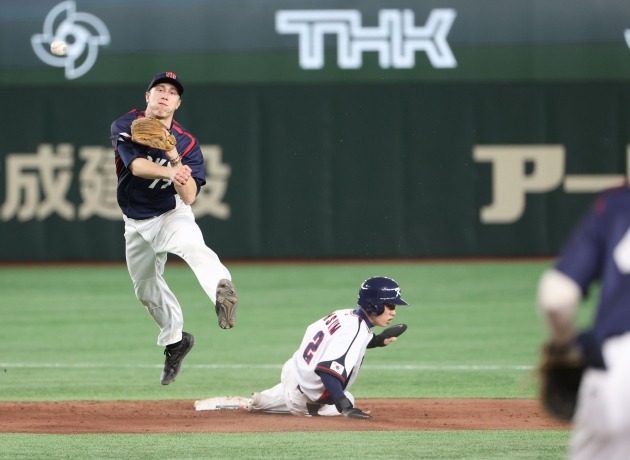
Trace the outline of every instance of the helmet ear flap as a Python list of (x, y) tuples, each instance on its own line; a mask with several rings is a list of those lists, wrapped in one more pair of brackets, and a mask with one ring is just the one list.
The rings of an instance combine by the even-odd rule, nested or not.
[(375, 305), (372, 303), (368, 303), (367, 305), (363, 307), (367, 314), (371, 316), (380, 316), (384, 311), (384, 305), (381, 303), (377, 303), (379, 304)]

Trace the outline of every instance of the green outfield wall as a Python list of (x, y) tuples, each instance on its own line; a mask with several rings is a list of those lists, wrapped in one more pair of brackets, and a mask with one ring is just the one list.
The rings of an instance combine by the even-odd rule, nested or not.
[[(360, 1), (180, 1), (174, 10), (170, 1), (31, 1), (4, 0), (0, 6), (0, 95), (4, 109), (0, 113), (0, 261), (41, 260), (107, 260), (124, 258), (123, 223), (115, 201), (116, 180), (109, 131), (111, 121), (132, 108), (144, 108), (144, 91), (153, 73), (174, 70), (187, 85), (177, 119), (200, 139), (209, 182), (193, 207), (209, 245), (225, 258), (534, 256), (555, 254), (572, 226), (601, 190), (623, 183), (628, 175), (630, 135), (630, 50), (624, 36), (630, 27), (630, 5), (620, 1), (580, 2), (452, 1), (394, 2)], [(46, 56), (47, 41), (62, 34), (72, 47), (66, 58)], [(157, 32), (169, 28), (168, 40)]]

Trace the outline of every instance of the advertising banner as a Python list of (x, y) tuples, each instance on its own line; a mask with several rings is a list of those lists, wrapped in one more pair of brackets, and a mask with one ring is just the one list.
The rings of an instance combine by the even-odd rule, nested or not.
[[(3, 0), (0, 5), (0, 40), (2, 46), (0, 84), (49, 84), (51, 80), (73, 85), (143, 83), (147, 69), (176, 68), (190, 83), (233, 83), (410, 82), (531, 81), (568, 80), (624, 80), (630, 76), (630, 53), (626, 31), (630, 29), (630, 7), (625, 0), (530, 0), (422, 0), (320, 0), (311, 2), (302, 0), (179, 0), (175, 2), (163, 0)], [(69, 42), (66, 57), (53, 56), (48, 47), (55, 38)]]
[[(5, 109), (0, 114), (0, 261), (77, 260), (118, 260), (124, 258), (123, 219), (115, 199), (117, 181), (109, 132), (112, 121), (133, 108), (145, 109), (145, 90), (154, 73), (174, 70), (187, 86), (175, 118), (197, 136), (205, 154), (207, 182), (193, 208), (208, 244), (224, 258), (314, 258), (544, 256), (555, 254), (570, 229), (600, 191), (623, 183), (629, 174), (630, 116), (630, 53), (625, 32), (630, 29), (630, 6), (620, 1), (387, 1), (152, 1), (3, 1), (0, 7), (0, 93)], [(67, 55), (55, 56), (48, 48), (54, 39), (67, 42)]]

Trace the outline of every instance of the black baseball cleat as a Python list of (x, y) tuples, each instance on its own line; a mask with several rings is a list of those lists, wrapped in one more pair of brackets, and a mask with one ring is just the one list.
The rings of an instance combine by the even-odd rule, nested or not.
[(182, 331), (182, 339), (176, 347), (169, 348), (168, 345), (163, 353), (166, 357), (163, 371), (161, 375), (161, 385), (167, 385), (173, 382), (177, 376), (180, 370), (182, 362), (184, 358), (192, 348), (194, 344), (194, 337), (190, 334)]

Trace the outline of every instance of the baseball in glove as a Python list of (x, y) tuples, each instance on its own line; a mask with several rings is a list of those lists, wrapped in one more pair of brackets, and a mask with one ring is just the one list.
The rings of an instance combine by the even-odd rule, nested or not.
[(563, 421), (570, 421), (574, 416), (577, 400), (577, 395), (585, 367), (583, 355), (581, 349), (574, 343), (564, 346), (559, 346), (548, 343), (542, 347), (542, 356), (539, 371), (540, 386), (539, 391), (542, 405), (551, 416)]
[(384, 339), (400, 336), (408, 327), (404, 324), (398, 324), (387, 328), (377, 335), (374, 335), (366, 347), (368, 348), (382, 347), (385, 346)]
[(142, 145), (165, 151), (170, 151), (175, 147), (176, 143), (175, 137), (169, 133), (163, 124), (158, 119), (151, 117), (143, 117), (132, 121), (131, 128), (132, 141)]

